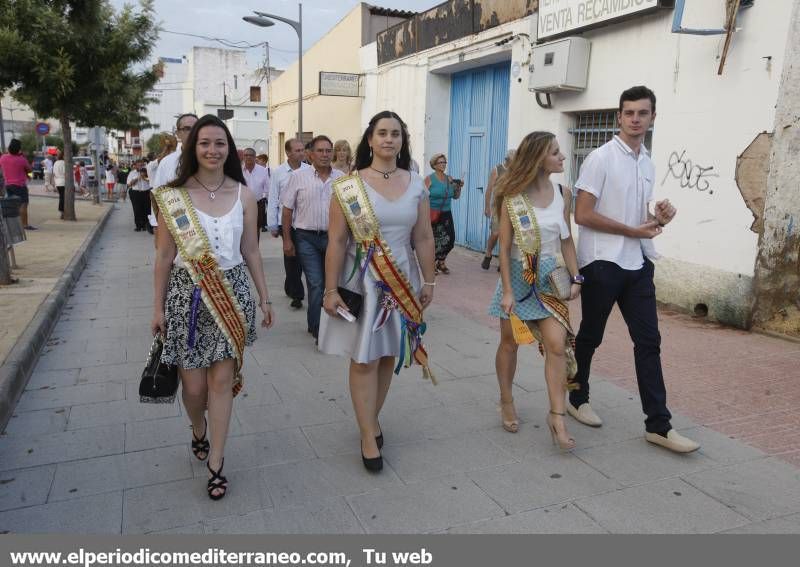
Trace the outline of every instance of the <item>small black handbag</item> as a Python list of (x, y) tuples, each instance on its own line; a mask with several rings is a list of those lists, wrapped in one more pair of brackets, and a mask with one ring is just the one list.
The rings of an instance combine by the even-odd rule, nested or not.
[(355, 318), (359, 318), (363, 303), (363, 297), (362, 295), (342, 287), (338, 287), (337, 291), (350, 312)]
[(164, 364), (160, 361), (163, 348), (163, 343), (160, 335), (156, 335), (151, 346), (145, 369), (143, 370), (139, 386), (140, 403), (174, 403), (178, 386), (178, 372), (177, 366)]

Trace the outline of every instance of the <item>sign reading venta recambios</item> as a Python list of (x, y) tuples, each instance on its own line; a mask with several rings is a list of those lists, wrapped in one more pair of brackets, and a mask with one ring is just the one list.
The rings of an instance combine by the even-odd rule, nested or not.
[(359, 97), (359, 80), (360, 76), (356, 74), (329, 72), (319, 72), (319, 95)]
[(673, 1), (655, 0), (540, 0), (539, 4), (538, 27), (538, 40), (550, 38), (587, 28), (594, 27), (636, 14), (653, 10), (663, 6), (671, 6)]

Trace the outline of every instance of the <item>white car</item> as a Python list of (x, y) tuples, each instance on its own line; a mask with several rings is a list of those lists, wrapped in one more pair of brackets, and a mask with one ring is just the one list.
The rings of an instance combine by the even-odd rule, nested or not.
[(90, 156), (73, 156), (73, 168), (75, 164), (82, 163), (85, 167), (86, 172), (89, 180), (93, 182), (96, 178), (95, 166)]

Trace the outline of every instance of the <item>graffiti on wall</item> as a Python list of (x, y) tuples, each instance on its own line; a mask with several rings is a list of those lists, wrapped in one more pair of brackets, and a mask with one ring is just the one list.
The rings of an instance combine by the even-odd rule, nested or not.
[(714, 192), (711, 186), (711, 178), (719, 177), (719, 174), (713, 172), (714, 166), (704, 167), (695, 163), (686, 156), (686, 150), (682, 150), (680, 153), (673, 151), (670, 155), (667, 166), (668, 170), (661, 183), (662, 187), (670, 177), (679, 181), (681, 188), (687, 188), (710, 194)]

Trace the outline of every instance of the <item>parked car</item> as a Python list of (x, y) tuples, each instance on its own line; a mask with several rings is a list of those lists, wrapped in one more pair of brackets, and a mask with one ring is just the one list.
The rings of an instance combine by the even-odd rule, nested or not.
[(84, 164), (89, 181), (94, 181), (96, 177), (95, 166), (90, 156), (73, 156), (73, 168), (75, 164), (82, 163)]
[(32, 179), (44, 179), (44, 168), (43, 164), (44, 158), (43, 156), (34, 156), (31, 164), (32, 170)]

